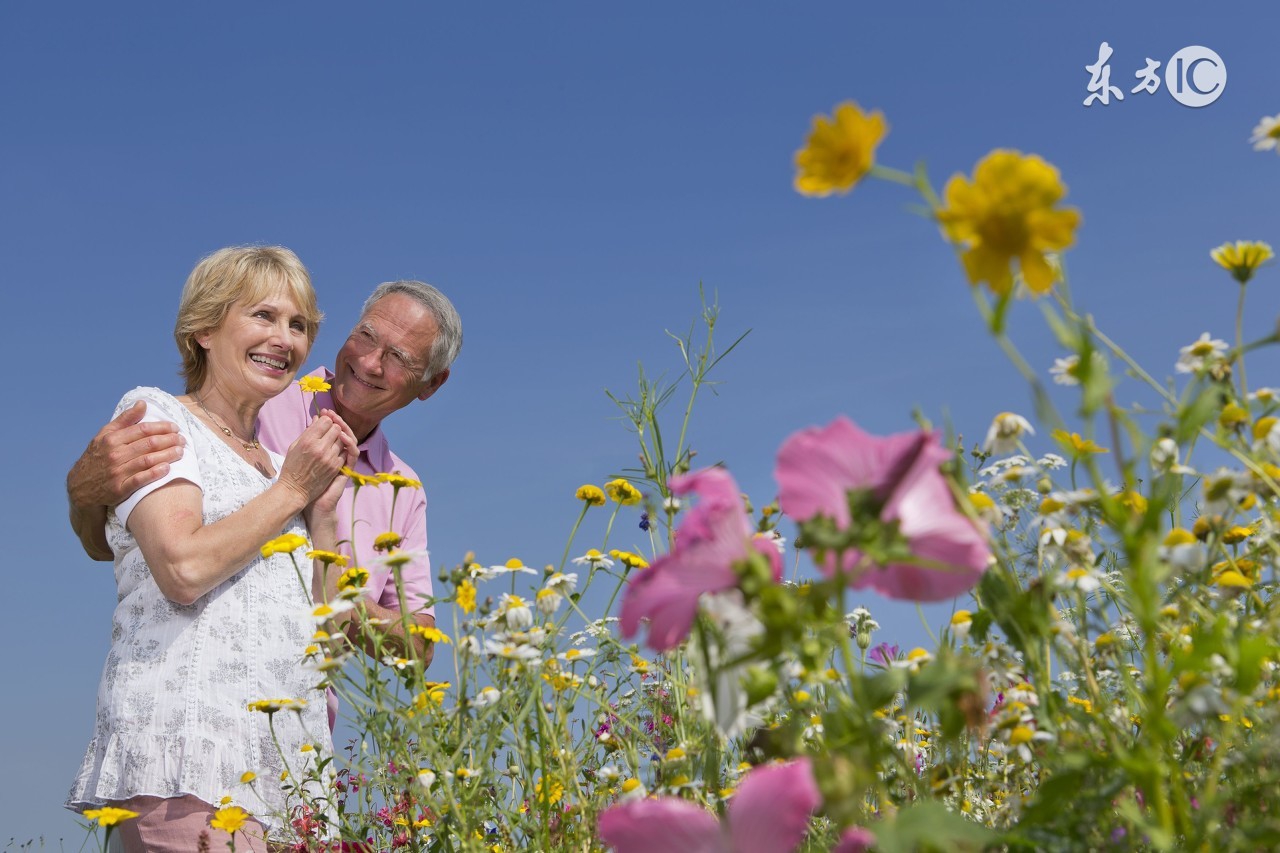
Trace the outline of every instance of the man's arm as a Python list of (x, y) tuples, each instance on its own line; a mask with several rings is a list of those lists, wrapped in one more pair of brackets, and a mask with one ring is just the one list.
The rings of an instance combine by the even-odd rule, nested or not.
[(67, 475), (67, 500), (70, 506), (70, 523), (86, 554), (95, 560), (111, 560), (111, 549), (106, 542), (106, 510), (149, 483), (154, 483), (169, 472), (169, 464), (182, 458), (183, 436), (178, 434), (178, 426), (168, 421), (141, 421), (147, 410), (146, 402), (140, 400), (124, 411), (95, 435)]
[(88, 556), (97, 561), (109, 561), (114, 558), (104, 535), (108, 507), (117, 505), (140, 487), (156, 481), (168, 472), (170, 463), (182, 458), (184, 440), (173, 423), (166, 421), (140, 421), (147, 411), (145, 401), (138, 401), (101, 429), (72, 467), (67, 478), (70, 524)]
[[(375, 623), (363, 625), (358, 617), (349, 619), (344, 627), (346, 635), (353, 645), (374, 658), (380, 649), (382, 656), (409, 657), (403, 622), (400, 611), (387, 608), (367, 597), (364, 602), (368, 621)], [(410, 637), (417, 658), (423, 661), (425, 667), (429, 666), (433, 659), (435, 644), (416, 633)], [(410, 613), (409, 620), (411, 625), (423, 628), (435, 628), (434, 615), (422, 613)]]

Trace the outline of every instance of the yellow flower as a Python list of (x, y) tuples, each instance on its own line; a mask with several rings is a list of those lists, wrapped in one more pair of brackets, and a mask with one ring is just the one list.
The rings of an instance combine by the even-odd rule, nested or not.
[(228, 806), (220, 809), (210, 818), (210, 827), (219, 829), (231, 834), (241, 829), (249, 819), (249, 814), (242, 808), (238, 806)]
[(846, 101), (836, 107), (830, 119), (823, 115), (815, 116), (805, 147), (796, 152), (794, 160), (797, 171), (794, 181), (795, 191), (808, 196), (825, 196), (834, 192), (847, 193), (873, 167), (875, 150), (887, 132), (887, 124), (881, 111), (865, 114), (856, 102)]
[(456, 602), (459, 608), (466, 614), (470, 614), (475, 611), (476, 607), (477, 591), (475, 585), (469, 580), (463, 580), (459, 585), (457, 589)]
[(301, 711), (307, 704), (306, 700), (298, 699), (291, 699), (278, 698), (257, 700), (248, 704), (249, 710), (272, 714), (281, 710), (288, 710)]
[(1110, 451), (1085, 438), (1084, 440), (1078, 433), (1068, 433), (1064, 430), (1053, 430), (1052, 437), (1059, 441), (1067, 451), (1073, 455), (1079, 456), (1097, 453), (1106, 453)]
[(611, 481), (605, 485), (605, 490), (612, 499), (622, 505), (633, 505), (641, 502), (642, 494), (631, 483), (624, 479), (619, 478)]
[(286, 533), (269, 541), (262, 546), (260, 550), (261, 555), (266, 558), (278, 553), (288, 553), (308, 545), (307, 539), (300, 535), (292, 533)]
[(1228, 403), (1223, 409), (1218, 418), (1219, 425), (1226, 429), (1230, 429), (1242, 425), (1248, 421), (1248, 412), (1242, 407), (1235, 403)]
[(252, 771), (246, 771), (240, 778), (240, 784), (246, 784), (250, 783), (256, 779), (257, 774)]
[(313, 744), (308, 743), (304, 743), (300, 748), (300, 752), (307, 753), (314, 752), (315, 748)]
[(377, 485), (381, 482), (377, 476), (366, 475), (356, 471), (346, 466), (340, 467), (340, 473), (346, 476), (354, 483), (356, 487)]
[(1022, 745), (1030, 742), (1033, 738), (1033, 732), (1028, 726), (1018, 725), (1011, 732), (1009, 738), (1010, 744), (1014, 746)]
[(1117, 501), (1132, 512), (1139, 515), (1145, 514), (1149, 503), (1143, 495), (1135, 491), (1127, 491), (1117, 495)]
[(430, 642), (446, 644), (451, 644), (451, 639), (435, 627), (427, 627), (414, 624), (409, 626), (410, 633), (422, 637)]
[(331, 386), (329, 383), (319, 377), (311, 376), (306, 376), (298, 380), (298, 384), (303, 392), (317, 393), (330, 391)]
[(104, 807), (99, 809), (90, 809), (83, 812), (84, 816), (90, 820), (96, 821), (99, 826), (106, 827), (114, 826), (124, 821), (138, 817), (139, 813), (118, 807)]
[(1222, 535), (1223, 542), (1227, 544), (1238, 544), (1251, 536), (1254, 532), (1251, 528), (1243, 526), (1236, 525), (1227, 529)]
[(327, 565), (335, 565), (341, 568), (346, 566), (348, 561), (347, 557), (341, 554), (332, 551), (320, 550), (311, 550), (307, 552), (307, 559), (318, 560)]
[[(337, 580), (337, 589), (341, 591), (353, 590), (362, 588), (368, 584), (370, 575), (367, 569), (360, 567), (352, 567), (343, 573)], [(345, 565), (345, 560), (339, 565)]]
[(1246, 284), (1261, 265), (1274, 257), (1274, 252), (1268, 243), (1257, 241), (1237, 241), (1233, 243), (1225, 243), (1211, 251), (1211, 256), (1214, 261), (1229, 272), (1240, 284)]
[(1066, 192), (1057, 169), (1037, 156), (1010, 150), (995, 150), (976, 165), (972, 181), (958, 174), (951, 178), (944, 191), (946, 206), (936, 214), (948, 240), (966, 247), (961, 259), (972, 286), (985, 281), (994, 293), (1009, 294), (1013, 282), (1011, 264), (1016, 259), (1028, 287), (1036, 294), (1047, 293), (1060, 275), (1044, 255), (1071, 247), (1081, 216), (1075, 208), (1054, 209)]
[(398, 547), (402, 541), (402, 537), (397, 533), (393, 531), (389, 531), (380, 534), (374, 539), (373, 548), (377, 551), (382, 552), (389, 551)]
[[(539, 779), (535, 784), (534, 791), (535, 799), (539, 802), (549, 805), (553, 805), (561, 800), (563, 796), (565, 788), (562, 783), (554, 779), (547, 780)], [(544, 780), (547, 783), (544, 790)]]
[(638, 568), (642, 569), (650, 567), (643, 557), (633, 553), (616, 549), (612, 549), (609, 553), (615, 559), (623, 563), (631, 568)]
[(604, 492), (597, 486), (590, 484), (586, 484), (579, 487), (574, 495), (577, 499), (585, 501), (588, 506), (600, 506), (605, 504), (606, 500)]
[(1252, 582), (1242, 574), (1234, 570), (1228, 570), (1220, 573), (1213, 579), (1213, 583), (1219, 587), (1232, 588), (1247, 589), (1252, 586)]
[(421, 488), (422, 485), (420, 481), (408, 478), (396, 472), (388, 473), (383, 472), (376, 475), (376, 479), (381, 483), (386, 483), (392, 485), (395, 489), (406, 488)]

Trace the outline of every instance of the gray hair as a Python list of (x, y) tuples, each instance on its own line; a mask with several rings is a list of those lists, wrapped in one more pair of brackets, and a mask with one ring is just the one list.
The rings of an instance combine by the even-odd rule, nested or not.
[(400, 280), (380, 284), (367, 299), (361, 310), (361, 318), (367, 313), (373, 305), (386, 296), (397, 293), (404, 294), (414, 299), (430, 312), (436, 322), (437, 332), (422, 379), (426, 381), (451, 366), (462, 346), (462, 326), (460, 316), (450, 300), (436, 288), (423, 282), (414, 280)]

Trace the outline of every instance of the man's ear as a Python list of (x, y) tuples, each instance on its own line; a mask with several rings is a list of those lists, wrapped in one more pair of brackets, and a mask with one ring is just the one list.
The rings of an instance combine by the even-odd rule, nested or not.
[(448, 379), (450, 375), (450, 369), (445, 369), (434, 375), (424, 383), (416, 397), (420, 401), (426, 400), (442, 387)]

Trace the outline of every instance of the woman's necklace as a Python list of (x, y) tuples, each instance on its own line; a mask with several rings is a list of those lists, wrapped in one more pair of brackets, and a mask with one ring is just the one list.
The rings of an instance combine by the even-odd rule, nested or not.
[(217, 418), (209, 411), (201, 398), (195, 397), (197, 403), (208, 418), (227, 436), (240, 443), (246, 451), (259, 449), (261, 445), (258, 440), (257, 428), (255, 427), (253, 436), (250, 441), (245, 441), (237, 436)]

